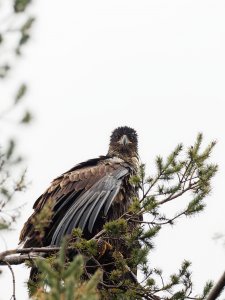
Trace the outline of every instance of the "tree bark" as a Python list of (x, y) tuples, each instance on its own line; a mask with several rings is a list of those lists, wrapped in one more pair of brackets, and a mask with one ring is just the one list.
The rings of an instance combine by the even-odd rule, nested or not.
[(218, 281), (213, 287), (208, 296), (206, 300), (214, 300), (218, 298), (218, 297), (221, 293), (225, 286), (225, 271)]

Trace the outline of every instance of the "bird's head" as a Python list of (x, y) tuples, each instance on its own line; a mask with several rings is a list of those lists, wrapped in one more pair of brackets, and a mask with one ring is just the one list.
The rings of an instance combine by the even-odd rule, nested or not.
[(123, 127), (119, 127), (114, 130), (111, 135), (110, 140), (109, 150), (108, 154), (111, 156), (117, 156), (121, 158), (126, 160), (126, 158), (133, 157), (138, 157), (138, 145), (137, 134), (135, 130), (129, 127), (125, 126)]

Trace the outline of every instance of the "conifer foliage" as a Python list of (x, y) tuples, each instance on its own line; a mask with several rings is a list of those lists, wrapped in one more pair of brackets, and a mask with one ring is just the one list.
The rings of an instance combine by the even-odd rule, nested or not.
[[(1, 141), (0, 142), (0, 229), (4, 230), (10, 227), (16, 220), (20, 213), (22, 205), (18, 205), (12, 208), (11, 203), (16, 197), (17, 194), (25, 189), (26, 185), (25, 180), (25, 171), (21, 164), (22, 160), (22, 155), (18, 154), (17, 147), (17, 140), (15, 137), (24, 125), (29, 124), (32, 118), (31, 112), (27, 107), (27, 103), (23, 101), (26, 95), (28, 85), (23, 82), (17, 82), (13, 92), (13, 99), (7, 99), (7, 96), (11, 97), (11, 92), (9, 93), (6, 79), (9, 78), (13, 68), (16, 64), (17, 60), (22, 56), (24, 47), (30, 38), (34, 18), (29, 11), (29, 6), (30, 0), (14, 0), (12, 1), (0, 0), (0, 74), (1, 94), (2, 98), (0, 112)], [(1, 85), (4, 81), (6, 85)]]
[[(212, 282), (207, 282), (203, 291), (198, 294), (193, 289), (190, 267), (191, 263), (185, 260), (181, 265), (180, 269), (173, 274), (169, 278), (165, 278), (163, 271), (154, 267), (154, 262), (149, 263), (151, 256), (151, 250), (154, 246), (154, 238), (167, 226), (173, 225), (181, 218), (196, 215), (204, 209), (205, 205), (204, 201), (211, 191), (211, 182), (217, 171), (217, 165), (210, 163), (209, 159), (216, 142), (211, 142), (206, 148), (202, 147), (202, 134), (198, 134), (195, 144), (184, 151), (182, 144), (178, 145), (166, 159), (158, 156), (155, 161), (155, 174), (149, 176), (145, 174), (145, 165), (141, 166), (138, 176), (132, 177), (131, 181), (139, 190), (139, 197), (134, 199), (128, 211), (119, 219), (106, 223), (100, 232), (90, 240), (84, 240), (81, 229), (74, 229), (72, 240), (64, 242), (60, 249), (52, 248), (35, 249), (23, 249), (19, 252), (9, 253), (30, 253), (24, 255), (12, 257), (4, 255), (4, 260), (13, 263), (15, 258), (21, 262), (34, 265), (39, 269), (39, 281), (35, 283), (29, 282), (30, 294), (35, 299), (46, 299), (50, 300), (65, 299), (69, 300), (78, 299), (191, 299), (205, 299), (212, 286)], [(171, 205), (180, 200), (183, 204), (183, 209), (170, 216), (165, 215), (165, 204)], [(112, 259), (107, 263), (102, 264), (98, 249), (100, 244), (105, 245), (107, 253)], [(139, 226), (129, 226), (135, 222)], [(46, 216), (43, 216), (43, 224), (45, 220)], [(41, 219), (38, 224), (42, 224)], [(125, 253), (120, 249), (125, 249)], [(113, 241), (112, 245), (108, 244)]]
[[(70, 262), (66, 256), (67, 252), (67, 247), (65, 239), (58, 254), (45, 260), (41, 259), (36, 259), (36, 264), (40, 271), (40, 285), (38, 289), (34, 286), (30, 285), (30, 293), (33, 294), (33, 299), (52, 300), (59, 300), (63, 299), (68, 300), (90, 300), (96, 300), (100, 298), (97, 291), (97, 285), (100, 280), (102, 273), (100, 270), (96, 271), (89, 281), (84, 282), (81, 278), (83, 273), (84, 263), (84, 259), (82, 255), (75, 256), (73, 260)], [(48, 292), (46, 289), (48, 286)], [(34, 290), (31, 289), (34, 287)]]
[[(16, 299), (15, 276), (13, 269), (13, 265), (24, 263), (28, 266), (36, 266), (39, 278), (38, 282), (28, 282), (30, 298), (44, 300), (73, 300), (122, 299), (126, 300), (150, 299), (154, 300), (163, 299), (174, 300), (192, 299), (201, 300), (206, 298), (212, 287), (212, 281), (206, 282), (204, 289), (198, 293), (194, 291), (189, 261), (185, 260), (177, 270), (169, 278), (165, 277), (162, 270), (155, 267), (151, 259), (151, 250), (154, 246), (154, 238), (167, 226), (174, 225), (180, 218), (193, 216), (201, 212), (205, 206), (205, 200), (211, 191), (212, 179), (217, 171), (217, 165), (210, 163), (209, 159), (216, 142), (211, 142), (206, 148), (202, 147), (203, 135), (199, 134), (194, 145), (185, 150), (180, 143), (165, 160), (159, 155), (155, 161), (155, 172), (149, 176), (145, 171), (146, 166), (142, 165), (138, 175), (131, 178), (131, 183), (139, 189), (139, 197), (134, 198), (129, 210), (119, 219), (106, 223), (100, 232), (90, 240), (85, 240), (80, 229), (74, 229), (72, 241), (64, 240), (60, 248), (52, 247), (25, 249), (13, 249), (0, 253), (0, 265), (6, 265), (11, 272), (13, 281), (12, 299)], [(21, 81), (14, 90), (14, 97), (12, 101), (4, 101), (8, 104), (0, 111), (1, 135), (10, 139), (1, 140), (0, 155), (0, 230), (8, 229), (16, 220), (20, 212), (20, 207), (9, 209), (11, 201), (26, 187), (24, 171), (15, 173), (22, 159), (17, 153), (16, 142), (13, 133), (5, 131), (5, 121), (9, 115), (22, 105), (24, 97), (27, 92), (27, 85)], [(23, 53), (24, 47), (30, 39), (32, 27), (35, 19), (29, 10), (32, 0), (0, 0), (0, 19), (1, 23), (0, 36), (0, 80), (6, 80), (17, 60)], [(30, 124), (32, 116), (28, 108), (22, 107), (22, 114), (20, 109), (13, 122), (18, 125)], [(51, 213), (50, 207), (46, 207), (42, 214), (34, 220), (40, 233), (40, 238)], [(165, 214), (165, 204), (172, 205), (177, 201), (183, 202), (183, 208), (172, 216)], [(103, 265), (99, 252), (100, 244), (112, 259)], [(131, 226), (134, 222), (137, 226)]]

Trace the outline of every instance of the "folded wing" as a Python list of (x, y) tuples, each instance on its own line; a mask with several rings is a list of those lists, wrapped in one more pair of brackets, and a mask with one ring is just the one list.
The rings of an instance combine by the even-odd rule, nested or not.
[(34, 204), (34, 213), (25, 224), (20, 237), (21, 242), (27, 240), (26, 246), (34, 245), (39, 243), (35, 239), (37, 235), (35, 229), (35, 225), (33, 221), (34, 217), (41, 212), (44, 206), (48, 203), (52, 203), (52, 210), (51, 221), (46, 229), (46, 234), (42, 241), (43, 245), (53, 244), (54, 245), (59, 245), (63, 237), (70, 234), (74, 228), (79, 227), (84, 230), (92, 232), (98, 218), (106, 216), (113, 202), (120, 191), (123, 184), (123, 179), (129, 174), (130, 169), (126, 163), (111, 158), (103, 157), (105, 158), (95, 159), (79, 164), (69, 171), (54, 180), (52, 184), (49, 188)]
[(93, 229), (96, 221), (101, 211), (103, 215), (107, 215), (108, 211), (112, 204), (115, 198), (119, 192), (122, 184), (122, 180), (124, 176), (128, 173), (128, 168), (120, 167), (110, 174), (107, 174), (93, 185), (90, 189), (85, 192), (76, 199), (71, 206), (65, 213), (64, 217), (62, 218), (55, 231), (53, 235), (51, 243), (55, 245), (59, 245), (63, 237), (63, 236), (71, 234), (73, 228), (79, 227), (84, 231), (86, 227), (90, 233)]

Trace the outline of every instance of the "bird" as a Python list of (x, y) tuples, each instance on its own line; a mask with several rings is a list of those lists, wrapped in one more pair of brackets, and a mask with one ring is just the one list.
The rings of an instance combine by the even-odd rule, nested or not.
[[(137, 190), (131, 183), (130, 178), (138, 173), (140, 165), (138, 150), (138, 138), (137, 133), (134, 129), (127, 126), (122, 126), (114, 129), (110, 137), (109, 148), (107, 154), (79, 163), (66, 172), (54, 179), (48, 188), (36, 201), (33, 206), (33, 212), (23, 226), (19, 239), (24, 248), (35, 247), (60, 246), (64, 237), (70, 237), (75, 228), (81, 228), (84, 239), (90, 239), (102, 230), (105, 223), (119, 218), (127, 212), (133, 200), (134, 195), (137, 195)], [(40, 239), (40, 232), (34, 221), (43, 211), (48, 205), (51, 211), (50, 218), (45, 225), (44, 231)]]

